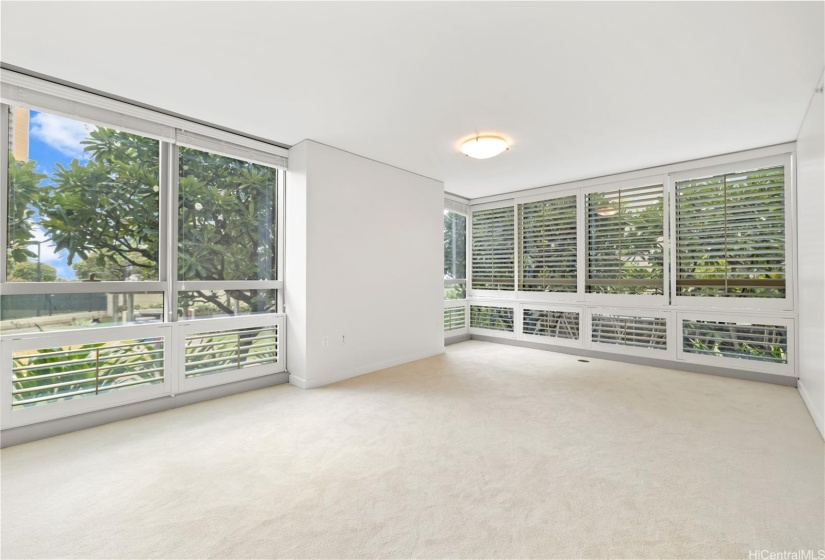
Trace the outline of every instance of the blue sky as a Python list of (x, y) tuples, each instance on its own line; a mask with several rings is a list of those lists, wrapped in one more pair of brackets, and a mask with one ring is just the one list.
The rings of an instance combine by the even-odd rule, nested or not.
[[(57, 163), (67, 165), (75, 158), (84, 160), (81, 142), (92, 125), (46, 113), (42, 113), (32, 110), (30, 114), (29, 137), (29, 159), (37, 162), (37, 170), (43, 173), (50, 174)], [(60, 279), (75, 279), (74, 272), (67, 263), (68, 253), (64, 250), (55, 253), (53, 242), (46, 242), (41, 245), (41, 262), (48, 263), (56, 268)], [(41, 240), (46, 238), (45, 232), (37, 227), (35, 240)], [(42, 184), (41, 188), (48, 189), (52, 183), (47, 179)], [(30, 248), (36, 253), (36, 247)], [(39, 219), (35, 215), (35, 223)]]

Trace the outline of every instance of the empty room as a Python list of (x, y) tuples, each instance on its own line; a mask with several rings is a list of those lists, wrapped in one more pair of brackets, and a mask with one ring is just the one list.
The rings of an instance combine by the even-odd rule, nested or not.
[(438, 559), (647, 558), (775, 560), (825, 560), (825, 2), (546, 2), (0, 1), (0, 8), (0, 556), (4, 559)]

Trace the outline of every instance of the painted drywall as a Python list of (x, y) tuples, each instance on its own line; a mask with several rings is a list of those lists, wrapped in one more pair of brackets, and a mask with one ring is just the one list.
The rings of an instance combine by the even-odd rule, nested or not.
[(286, 263), (285, 274), (288, 333), (287, 365), (291, 382), (306, 389), (443, 352), (443, 284), (442, 275), (443, 183), (312, 141), (303, 141), (291, 149), (286, 194)]
[(799, 312), (799, 377), (798, 388), (820, 432), (825, 436), (825, 343), (825, 249), (825, 104), (822, 93), (815, 93), (797, 140), (797, 181)]

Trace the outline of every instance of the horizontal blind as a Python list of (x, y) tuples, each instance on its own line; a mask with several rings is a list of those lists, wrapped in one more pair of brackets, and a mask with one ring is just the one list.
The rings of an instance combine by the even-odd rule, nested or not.
[(749, 324), (728, 322), (690, 320), (683, 320), (682, 344), (684, 352), (722, 357), (786, 364), (788, 360), (787, 326), (763, 324)]
[(588, 244), (588, 271), (585, 290), (589, 293), (657, 295), (664, 294), (664, 230), (663, 185), (659, 184), (591, 193), (587, 195)]
[(137, 340), (133, 339), (81, 345), (42, 348), (12, 353), (12, 409), (51, 404), (77, 398), (104, 394), (139, 386), (162, 383), (164, 379), (164, 337), (154, 337)]
[(239, 370), (248, 367), (278, 363), (279, 354), (278, 325), (269, 326), (232, 329), (192, 334), (185, 337), (185, 374), (187, 378), (216, 373)]
[(783, 165), (676, 182), (676, 296), (771, 298), (785, 298), (785, 171)]
[(484, 306), (470, 305), (470, 327), (510, 332), (514, 332), (514, 309), (507, 307)]
[(520, 258), (519, 290), (524, 291), (551, 292), (577, 292), (577, 195), (572, 195), (555, 199), (519, 204), (519, 236)]
[(624, 315), (616, 314), (593, 314), (591, 324), (591, 338), (592, 342), (661, 350), (667, 350), (667, 320), (663, 318)]
[(466, 311), (464, 307), (452, 307), (444, 309), (444, 330), (447, 331), (462, 329), (466, 327), (466, 318), (465, 320)]
[(507, 207), (476, 211), (472, 215), (472, 288), (479, 290), (514, 290), (514, 207)]
[(566, 312), (546, 310), (528, 309), (523, 309), (522, 333), (526, 335), (551, 337), (575, 340), (579, 340), (579, 313), (575, 312)]

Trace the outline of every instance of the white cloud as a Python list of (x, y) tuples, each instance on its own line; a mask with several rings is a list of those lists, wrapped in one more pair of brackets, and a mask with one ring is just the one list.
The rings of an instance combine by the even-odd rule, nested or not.
[(86, 137), (88, 132), (94, 129), (93, 125), (88, 124), (55, 115), (44, 113), (36, 113), (31, 120), (31, 135), (58, 151), (70, 157), (81, 159), (85, 159), (83, 147), (80, 143)]

